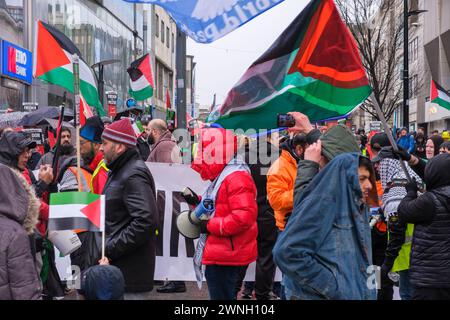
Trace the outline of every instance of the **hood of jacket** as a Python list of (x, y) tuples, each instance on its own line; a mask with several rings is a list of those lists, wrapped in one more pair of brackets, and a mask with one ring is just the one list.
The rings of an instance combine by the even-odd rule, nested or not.
[(329, 129), (326, 133), (322, 135), (321, 139), (322, 143), (322, 153), (324, 157), (331, 161), (336, 157), (341, 154), (346, 153), (356, 153), (360, 152), (360, 150), (355, 137), (351, 131), (345, 126), (341, 125), (337, 125)]
[(298, 157), (294, 150), (295, 150), (293, 143), (293, 139), (289, 139), (282, 143), (282, 144), (280, 148), (285, 151), (289, 153), (294, 160), (298, 163), (301, 159)]
[(0, 181), (2, 181), (2, 192), (0, 192), (0, 215), (15, 221), (24, 227), (28, 234), (32, 234), (38, 221), (40, 202), (33, 190), (21, 173), (4, 165), (0, 164)]
[(438, 155), (439, 154), (440, 146), (444, 143), (444, 139), (440, 136), (431, 136), (429, 139), (433, 142), (434, 148), (434, 156)]
[(175, 142), (176, 144), (176, 142), (172, 134), (168, 129), (161, 137), (160, 139), (156, 144), (160, 143), (159, 142), (168, 141)]
[(425, 169), (425, 173), (424, 180), (426, 184), (428, 190), (430, 190), (445, 186), (450, 186), (450, 154), (441, 154), (432, 158), (427, 164)]
[(237, 138), (232, 131), (220, 128), (205, 128), (201, 130), (199, 146), (193, 162), (191, 168), (200, 174), (202, 179), (206, 181), (207, 180), (213, 181), (217, 177), (218, 177), (227, 164), (235, 157), (237, 150)]
[(373, 159), (373, 161), (378, 161), (384, 159), (393, 159), (398, 160), (398, 156), (394, 155), (392, 146), (388, 146), (390, 147), (383, 147), (378, 154), (377, 159)]
[(0, 142), (0, 162), (10, 167), (17, 168), (19, 155), (21, 154), (26, 147), (35, 147), (36, 145), (27, 135), (21, 132), (7, 132), (2, 135)]

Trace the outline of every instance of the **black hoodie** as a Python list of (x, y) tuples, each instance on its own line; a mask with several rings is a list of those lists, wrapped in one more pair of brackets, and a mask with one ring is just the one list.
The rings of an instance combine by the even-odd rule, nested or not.
[(441, 154), (430, 160), (425, 169), (425, 181), (427, 185), (427, 192), (417, 198), (417, 193), (411, 189), (408, 193), (407, 196), (403, 199), (398, 208), (400, 220), (407, 223), (414, 223), (415, 225), (412, 247), (410, 269), (410, 274), (411, 284), (417, 287), (423, 287), (441, 289), (450, 289), (450, 172), (450, 154)]
[(36, 147), (36, 143), (31, 140), (25, 133), (19, 132), (6, 132), (1, 136), (0, 141), (0, 163), (16, 169), (18, 169), (18, 159), (20, 155), (26, 147), (31, 148)]

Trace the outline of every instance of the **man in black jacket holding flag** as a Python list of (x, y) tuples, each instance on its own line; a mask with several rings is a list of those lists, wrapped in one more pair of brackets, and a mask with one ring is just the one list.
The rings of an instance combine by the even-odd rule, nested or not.
[[(103, 192), (106, 197), (106, 215), (105, 219), (106, 241), (105, 253), (111, 264), (120, 268), (125, 278), (125, 299), (146, 299), (146, 293), (153, 289), (156, 249), (156, 238), (155, 234), (157, 219), (156, 197), (155, 186), (152, 175), (142, 160), (136, 148), (136, 137), (129, 119), (124, 119), (113, 123), (104, 130), (102, 137), (103, 143), (101, 149), (104, 153), (104, 157), (106, 164), (110, 170), (108, 180)], [(131, 295), (128, 293), (141, 293)]]

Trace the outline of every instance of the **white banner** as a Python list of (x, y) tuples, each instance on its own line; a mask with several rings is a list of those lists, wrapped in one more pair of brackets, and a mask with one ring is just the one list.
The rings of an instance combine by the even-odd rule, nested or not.
[[(199, 195), (202, 195), (210, 183), (202, 180), (199, 174), (186, 165), (147, 163), (147, 165), (150, 170), (155, 181), (157, 192), (157, 205), (160, 216), (164, 208), (164, 221), (163, 226), (162, 243), (160, 237), (157, 247), (157, 253), (155, 271), (155, 280), (163, 280), (196, 281), (193, 265), (193, 257), (197, 241), (186, 239), (179, 233), (176, 224), (176, 218), (180, 212), (188, 210), (188, 206), (184, 201), (180, 195), (185, 186), (190, 188)], [(252, 263), (248, 268), (245, 281), (254, 281), (255, 277), (255, 263)], [(281, 273), (277, 268), (276, 280), (281, 282)]]
[[(154, 179), (157, 191), (157, 205), (160, 228), (157, 240), (157, 253), (154, 280), (196, 281), (193, 265), (193, 257), (197, 242), (186, 238), (179, 233), (176, 224), (176, 218), (179, 213), (189, 209), (187, 204), (181, 196), (182, 190), (186, 187), (190, 188), (199, 195), (203, 194), (210, 182), (203, 181), (198, 173), (192, 170), (189, 165), (168, 164), (154, 163), (146, 163)], [(67, 256), (63, 259), (58, 259), (58, 269), (62, 278), (66, 278), (66, 271), (70, 264)], [(249, 266), (245, 280), (248, 281), (254, 281), (255, 277), (255, 265), (254, 263)], [(276, 278), (279, 282), (282, 278), (278, 269)]]

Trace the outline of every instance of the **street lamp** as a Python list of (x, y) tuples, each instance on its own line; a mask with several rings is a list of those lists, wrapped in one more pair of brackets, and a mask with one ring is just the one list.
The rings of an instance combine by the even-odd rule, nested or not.
[(107, 65), (121, 62), (120, 60), (114, 59), (110, 59), (112, 60), (107, 60), (101, 61), (91, 66), (92, 69), (99, 68), (99, 71), (98, 78), (96, 72), (95, 74), (97, 78), (98, 82), (98, 86), (99, 96), (102, 107), (104, 107), (103, 102), (104, 104), (104, 66)]
[(409, 17), (420, 14), (429, 10), (413, 10), (409, 11), (408, 6), (408, 0), (404, 0), (404, 58), (403, 81), (403, 87), (404, 91), (403, 93), (404, 97), (403, 102), (403, 126), (409, 130)]

